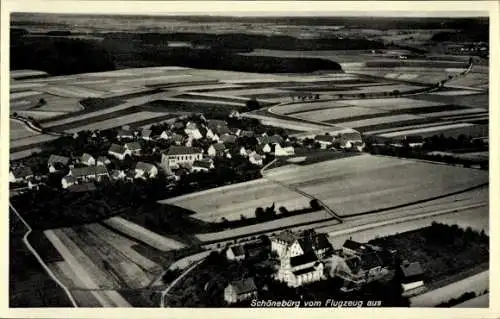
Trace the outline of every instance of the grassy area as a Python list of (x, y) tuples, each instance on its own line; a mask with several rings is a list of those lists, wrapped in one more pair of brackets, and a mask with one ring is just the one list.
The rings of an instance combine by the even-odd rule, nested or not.
[(474, 269), (480, 265), (489, 262), (489, 237), (483, 232), (479, 233), (469, 228), (465, 230), (460, 228), (456, 225), (451, 226), (434, 222), (431, 226), (408, 232), (382, 238), (374, 239), (370, 243), (386, 247), (397, 250), (402, 260), (419, 261), (422, 265), (426, 273), (426, 282), (431, 285), (438, 283), (444, 284), (451, 279), (456, 279), (457, 274), (462, 273), (467, 270)]
[(10, 252), (9, 263), (10, 268), (9, 275), (9, 306), (14, 308), (21, 307), (73, 307), (65, 292), (50, 278), (42, 267), (24, 244), (21, 236), (11, 236), (10, 241)]

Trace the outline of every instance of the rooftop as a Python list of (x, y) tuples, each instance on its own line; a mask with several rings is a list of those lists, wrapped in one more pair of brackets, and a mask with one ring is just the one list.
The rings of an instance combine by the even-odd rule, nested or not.
[(238, 245), (236, 246), (232, 246), (228, 249), (232, 250), (234, 255), (237, 256), (241, 256), (245, 255), (245, 251), (243, 247), (244, 246)]
[(50, 165), (57, 163), (61, 163), (60, 164), (66, 165), (69, 163), (70, 159), (69, 157), (62, 156), (53, 154), (49, 156), (48, 163)]
[(301, 255), (293, 257), (290, 258), (290, 264), (292, 267), (306, 264), (318, 261), (317, 257), (313, 251), (309, 251)]
[(166, 153), (164, 154), (169, 155), (177, 155), (194, 154), (198, 154), (202, 153), (201, 149), (199, 148), (194, 147), (178, 146), (170, 146), (170, 147)]
[(236, 281), (231, 282), (230, 285), (233, 286), (234, 290), (238, 295), (243, 294), (249, 293), (257, 290), (257, 288), (253, 279), (254, 278), (246, 278), (248, 279), (244, 279)]

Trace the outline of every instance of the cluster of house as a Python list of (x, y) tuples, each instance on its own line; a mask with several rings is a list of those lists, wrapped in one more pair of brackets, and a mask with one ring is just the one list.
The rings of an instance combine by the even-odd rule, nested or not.
[[(368, 283), (394, 277), (395, 273), (393, 269), (395, 252), (377, 246), (357, 242), (350, 239), (346, 240), (341, 249), (334, 250), (326, 234), (321, 233), (317, 234), (312, 230), (298, 234), (290, 231), (284, 231), (271, 239), (271, 251), (277, 255), (280, 264), (274, 275), (275, 280), (287, 283), (291, 287), (297, 287), (328, 278), (336, 277), (345, 280), (341, 290), (346, 292), (359, 289)], [(411, 262), (404, 261), (397, 270), (405, 293), (424, 286), (424, 271), (419, 262)], [(227, 303), (234, 303), (255, 297), (258, 291), (253, 278), (244, 278), (246, 279), (231, 282), (224, 291), (224, 298)], [(227, 248), (226, 257), (230, 260), (242, 260), (250, 256), (247, 248), (241, 244)]]
[(314, 136), (313, 139), (320, 144), (321, 149), (327, 149), (337, 146), (342, 149), (354, 149), (360, 152), (364, 149), (365, 145), (362, 137), (359, 132), (347, 132), (334, 135), (332, 134), (326, 133)]

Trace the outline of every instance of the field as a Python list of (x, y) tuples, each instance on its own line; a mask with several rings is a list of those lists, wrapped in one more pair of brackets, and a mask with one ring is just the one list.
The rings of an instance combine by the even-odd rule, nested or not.
[(488, 173), (483, 171), (442, 165), (438, 165), (415, 161), (367, 155), (335, 160), (291, 169), (285, 168), (273, 170), (266, 174), (266, 179), (277, 180), (284, 184), (298, 189), (322, 200), (332, 209), (341, 216), (349, 216), (379, 209), (385, 209), (399, 205), (407, 204), (458, 191), (477, 185), (488, 182)]
[(219, 222), (223, 217), (229, 220), (235, 220), (240, 219), (241, 214), (247, 217), (254, 217), (256, 208), (261, 207), (265, 208), (274, 204), (276, 208), (282, 206), (286, 207), (289, 211), (309, 207), (310, 199), (286, 188), (269, 181), (260, 179), (260, 180), (237, 184), (225, 187), (215, 188), (208, 191), (200, 192), (160, 201), (161, 204), (166, 204), (178, 206), (196, 213), (192, 217), (206, 221)]
[(10, 125), (10, 139), (11, 141), (15, 140), (34, 136), (39, 135), (39, 133), (29, 130), (25, 125), (25, 124), (19, 121), (13, 120), (12, 119), (9, 121)]
[(303, 119), (313, 121), (327, 121), (333, 119), (337, 120), (338, 119), (360, 116), (378, 114), (385, 113), (385, 111), (382, 111), (365, 108), (357, 107), (340, 107), (338, 108), (332, 108), (321, 110), (317, 110), (299, 113), (294, 113), (294, 117), (302, 118)]

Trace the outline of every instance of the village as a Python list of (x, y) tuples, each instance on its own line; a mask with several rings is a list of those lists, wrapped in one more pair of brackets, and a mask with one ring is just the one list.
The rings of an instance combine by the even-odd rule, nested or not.
[[(241, 119), (238, 112), (234, 111), (226, 118), (234, 124), (229, 126), (227, 120), (207, 119), (201, 114), (184, 115), (143, 129), (124, 126), (116, 131), (94, 131), (74, 133), (72, 137), (76, 145), (71, 152), (51, 153), (46, 160), (46, 168), (34, 167), (21, 162), (11, 163), (9, 178), (11, 194), (18, 194), (27, 190), (36, 189), (47, 181), (49, 175), (63, 175), (60, 181), (60, 188), (73, 192), (92, 191), (95, 187), (95, 183), (103, 180), (132, 182), (137, 179), (146, 180), (153, 179), (161, 175), (171, 182), (172, 187), (184, 176), (188, 174), (212, 171), (218, 162), (225, 160), (224, 164), (237, 163), (246, 171), (257, 171), (276, 158), (289, 158), (295, 156), (297, 148), (339, 151), (362, 151), (364, 146), (363, 140), (360, 133), (345, 133), (334, 136), (327, 132), (302, 138), (290, 137), (284, 132), (278, 134), (275, 129), (263, 126), (255, 130), (255, 120), (250, 125)], [(32, 156), (42, 158), (47, 155), (46, 151)], [(92, 152), (88, 151), (90, 145), (97, 151)], [(245, 123), (239, 128), (238, 123)]]

